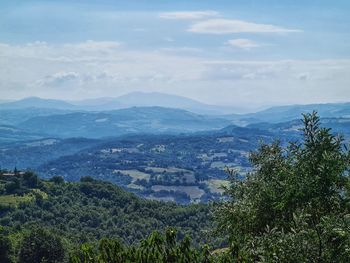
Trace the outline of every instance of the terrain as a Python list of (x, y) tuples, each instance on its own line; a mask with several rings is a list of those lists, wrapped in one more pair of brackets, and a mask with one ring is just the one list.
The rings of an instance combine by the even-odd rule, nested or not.
[[(350, 135), (350, 103), (303, 105), (276, 107), (250, 114), (208, 115), (190, 112), (190, 108), (199, 107), (198, 103), (189, 99), (159, 93), (132, 93), (116, 99), (105, 98), (76, 102), (71, 102), (33, 98), (0, 104), (0, 168), (36, 171), (41, 178), (50, 178), (54, 176), (63, 176), (65, 180), (72, 182), (79, 181), (82, 176), (90, 176), (97, 179), (111, 182), (142, 197), (185, 204), (211, 201), (221, 199), (223, 191), (222, 187), (227, 185), (227, 168), (233, 168), (243, 177), (250, 171), (249, 154), (262, 143), (270, 143), (277, 139), (283, 144), (289, 141), (300, 141), (301, 114), (315, 108), (322, 114), (321, 125), (331, 128), (334, 134), (342, 134), (348, 139)], [(165, 105), (182, 107), (187, 109), (164, 107)], [(104, 105), (104, 111), (96, 111)]]
[[(301, 138), (298, 143), (275, 142), (261, 145), (250, 156), (251, 173), (243, 179), (232, 169), (227, 170), (229, 177), (224, 200), (209, 204), (180, 205), (175, 203), (146, 200), (124, 190), (114, 184), (97, 180), (90, 176), (82, 176), (78, 182), (67, 182), (60, 176), (54, 176), (47, 180), (41, 179), (30, 171), (0, 170), (0, 262), (69, 262), (73, 263), (142, 262), (234, 262), (244, 261), (253, 262), (257, 257), (263, 262), (336, 262), (348, 262), (350, 257), (348, 249), (349, 243), (349, 177), (347, 172), (349, 167), (349, 152), (343, 141), (333, 134), (329, 128), (321, 127), (317, 113), (304, 115)], [(187, 172), (173, 168), (163, 172)], [(147, 173), (134, 172), (134, 176), (140, 178)], [(233, 131), (232, 127), (224, 131)]]

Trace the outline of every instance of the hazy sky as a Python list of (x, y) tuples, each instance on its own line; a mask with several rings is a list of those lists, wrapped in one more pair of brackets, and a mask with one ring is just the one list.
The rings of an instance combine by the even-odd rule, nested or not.
[(155, 91), (186, 96), (211, 104), (233, 105), (237, 107), (256, 107), (296, 103), (350, 101), (350, 1), (310, 0), (209, 0), (90, 0), (48, 0), (44, 1), (22, 0), (0, 0), (0, 99), (15, 99), (30, 96), (38, 96), (46, 98), (77, 99), (111, 96), (115, 97), (133, 91)]

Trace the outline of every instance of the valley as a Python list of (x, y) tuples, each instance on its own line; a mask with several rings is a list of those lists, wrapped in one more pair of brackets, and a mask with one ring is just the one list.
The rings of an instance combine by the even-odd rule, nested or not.
[[(59, 175), (69, 182), (79, 181), (81, 177), (86, 176), (111, 182), (142, 197), (149, 199), (176, 202), (182, 204), (206, 202), (222, 199), (223, 186), (227, 185), (227, 168), (233, 169), (243, 178), (250, 170), (249, 155), (263, 143), (270, 143), (278, 139), (283, 146), (290, 141), (299, 141), (301, 133), (301, 111), (308, 110), (313, 107), (309, 105), (271, 109), (253, 114), (237, 115), (202, 115), (181, 109), (166, 108), (158, 106), (148, 107), (137, 107), (108, 111), (98, 111), (78, 110), (66, 102), (35, 99), (34, 103), (48, 108), (39, 108), (31, 104), (33, 98), (25, 103), (12, 103), (0, 104), (0, 167), (4, 169), (19, 169), (36, 171), (40, 177), (48, 179)], [(322, 124), (331, 128), (336, 133), (349, 137), (350, 120), (347, 116), (348, 104), (334, 105), (318, 105), (319, 109), (326, 116), (322, 120)], [(141, 101), (139, 97), (132, 99), (132, 94), (127, 97), (129, 102)], [(332, 109), (332, 114), (328, 113), (327, 109)], [(22, 108), (23, 105), (30, 108)]]

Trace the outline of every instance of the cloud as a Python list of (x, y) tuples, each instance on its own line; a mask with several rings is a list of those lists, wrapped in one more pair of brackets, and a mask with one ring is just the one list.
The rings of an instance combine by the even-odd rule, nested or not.
[(161, 48), (160, 51), (168, 52), (179, 53), (179, 54), (184, 53), (198, 53), (203, 52), (203, 50), (199, 48), (187, 47), (170, 47), (166, 48)]
[[(203, 78), (214, 80), (268, 80), (272, 82), (279, 80), (291, 81), (298, 80), (322, 81), (329, 80), (336, 81), (340, 79), (349, 79), (343, 74), (350, 69), (350, 60), (288, 60), (266, 61), (240, 61), (230, 60), (228, 61), (210, 61), (206, 62), (206, 69), (203, 73)], [(335, 69), (334, 65), (339, 65)]]
[(301, 30), (293, 29), (289, 29), (277, 26), (266, 24), (260, 24), (243, 21), (239, 20), (219, 19), (208, 19), (210, 20), (201, 21), (194, 23), (187, 31), (195, 33), (218, 34), (245, 33), (284, 33), (297, 32), (301, 32)]
[(239, 48), (243, 49), (248, 50), (252, 48), (259, 47), (260, 45), (255, 42), (248, 39), (232, 39), (227, 41), (227, 44), (233, 47)]
[(69, 44), (66, 46), (86, 51), (109, 51), (117, 49), (122, 45), (120, 42), (112, 41), (97, 41), (87, 40), (89, 41), (73, 44)]
[[(316, 60), (261, 60), (257, 61), (237, 60), (216, 60), (207, 52), (187, 47), (171, 47), (154, 51), (132, 49), (125, 46), (121, 48), (112, 48), (113, 52), (101, 53), (94, 48), (85, 48), (79, 43), (53, 44), (34, 43), (18, 45), (0, 44), (0, 97), (7, 99), (14, 99), (22, 97), (37, 96), (49, 98), (76, 99), (111, 96), (116, 96), (133, 91), (165, 92), (195, 98), (211, 104), (219, 103), (243, 106), (251, 105), (256, 106), (276, 104), (323, 102), (350, 100), (350, 59)], [(103, 49), (109, 48), (103, 45), (96, 45)]]
[(184, 20), (193, 20), (202, 19), (210, 17), (215, 17), (219, 16), (219, 13), (215, 11), (182, 11), (178, 12), (167, 12), (161, 13), (160, 12), (159, 17), (163, 19)]
[(297, 75), (297, 79), (304, 81), (308, 80), (310, 77), (308, 73), (301, 73)]
[(75, 72), (58, 72), (51, 75), (46, 76), (43, 78), (36, 81), (36, 83), (38, 86), (49, 87), (60, 87), (65, 86), (68, 84), (73, 84), (73, 82), (79, 81), (79, 74)]
[(174, 42), (175, 40), (173, 38), (169, 37), (164, 37), (163, 40), (167, 42)]

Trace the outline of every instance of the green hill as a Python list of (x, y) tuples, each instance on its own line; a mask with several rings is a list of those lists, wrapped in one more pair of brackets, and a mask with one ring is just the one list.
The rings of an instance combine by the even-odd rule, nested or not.
[(0, 175), (0, 225), (15, 232), (29, 229), (34, 225), (51, 228), (61, 236), (66, 237), (70, 242), (79, 243), (89, 241), (96, 241), (102, 237), (119, 238), (128, 244), (135, 243), (149, 235), (154, 230), (163, 230), (168, 226), (173, 226), (180, 230), (180, 235), (189, 234), (196, 242), (205, 239), (204, 233), (211, 226), (208, 205), (201, 205), (181, 206), (174, 203), (167, 203), (142, 199), (108, 182), (96, 181), (89, 177), (83, 177), (80, 182), (72, 183), (63, 182), (62, 178), (56, 177), (49, 181), (40, 180), (34, 173), (27, 172), (20, 175)]

